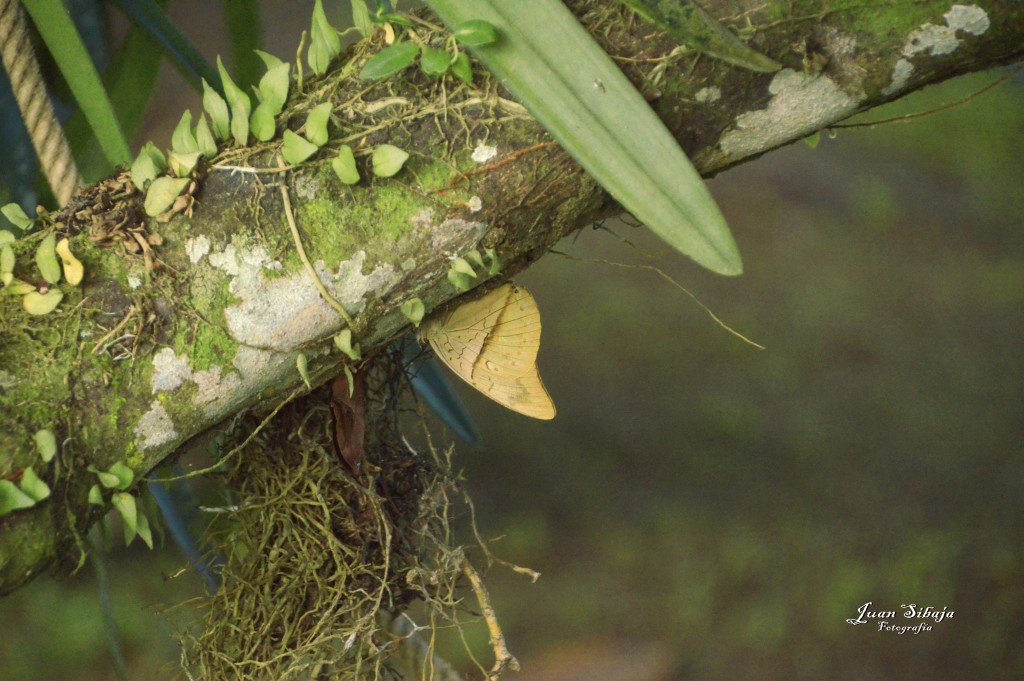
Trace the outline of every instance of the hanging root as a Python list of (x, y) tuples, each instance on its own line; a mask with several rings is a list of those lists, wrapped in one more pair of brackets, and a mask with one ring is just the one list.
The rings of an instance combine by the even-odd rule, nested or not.
[[(453, 545), (449, 497), (461, 498), (446, 455), (427, 444), (425, 455), (413, 451), (399, 431), (399, 396), (406, 383), (400, 357), (389, 354), (366, 367), (366, 460), (358, 478), (338, 460), (328, 398), (318, 393), (287, 406), (231, 463), (225, 480), (233, 497), (232, 514), (220, 514), (210, 534), (226, 557), (222, 589), (204, 601), (205, 611), (200, 624), (182, 632), (183, 668), (191, 679), (294, 679), (451, 679), (462, 678), (432, 650), (438, 627), (460, 627), (468, 609), (463, 604), (467, 584), (476, 594), (499, 658), (488, 678), (516, 663), (504, 643), (480, 577), (466, 559), (464, 549)], [(435, 626), (419, 627), (412, 618)]]

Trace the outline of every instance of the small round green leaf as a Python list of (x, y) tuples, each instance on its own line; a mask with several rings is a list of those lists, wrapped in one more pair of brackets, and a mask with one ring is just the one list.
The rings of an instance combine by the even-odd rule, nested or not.
[(4, 282), (5, 286), (3, 290), (5, 293), (23, 296), (36, 290), (36, 287), (31, 284), (15, 278), (6, 279), (8, 275), (4, 275)]
[(19, 484), (19, 488), (36, 503), (40, 502), (50, 496), (51, 492), (49, 487), (34, 471), (32, 467), (29, 467), (24, 470)]
[(361, 357), (360, 343), (356, 343), (353, 347), (352, 340), (352, 334), (350, 329), (345, 329), (334, 336), (334, 342), (337, 348), (353, 361), (358, 361)]
[(206, 115), (201, 115), (196, 127), (195, 133), (198, 150), (203, 156), (210, 157), (215, 156), (218, 150), (216, 141), (206, 120)]
[(290, 64), (282, 62), (269, 69), (261, 78), (258, 90), (262, 103), (267, 104), (272, 110), (275, 116), (281, 111), (287, 99), (289, 83)]
[(29, 508), (35, 505), (35, 501), (21, 490), (11, 481), (4, 479), (0, 479), (0, 516), (6, 515), (12, 511)]
[(126, 492), (117, 492), (111, 497), (112, 504), (122, 518), (124, 526), (125, 545), (129, 545), (136, 535), (138, 528), (138, 512), (135, 497)]
[(473, 79), (473, 75), (470, 61), (466, 53), (460, 51), (451, 65), (450, 69), (455, 76), (468, 85), (472, 85)]
[(259, 104), (253, 112), (250, 119), (250, 128), (253, 135), (257, 140), (265, 142), (273, 138), (276, 132), (276, 114), (271, 103), (264, 101)]
[[(16, 260), (14, 252), (9, 244), (5, 243), (0, 248), (0, 274), (8, 274), (13, 272)], [(5, 234), (11, 234), (8, 232), (2, 232)]]
[(179, 178), (185, 178), (192, 173), (196, 166), (201, 155), (198, 151), (185, 154), (180, 154), (176, 151), (172, 151), (169, 156), (169, 166), (173, 174)]
[(131, 165), (130, 176), (133, 183), (139, 191), (144, 191), (148, 184), (167, 169), (167, 162), (163, 153), (151, 142), (147, 142)]
[(111, 465), (107, 472), (117, 478), (116, 488), (122, 490), (127, 490), (131, 485), (134, 480), (134, 473), (131, 468), (121, 461), (118, 461)]
[(332, 107), (331, 102), (325, 102), (314, 107), (309, 112), (305, 125), (305, 138), (310, 142), (319, 148), (328, 142), (328, 131), (327, 127)]
[(474, 284), (474, 278), (461, 272), (451, 269), (447, 272), (447, 277), (449, 281), (457, 290), (465, 292), (472, 288)]
[(198, 146), (192, 130), (192, 118), (190, 110), (185, 110), (182, 115), (172, 135), (172, 150), (180, 155), (189, 154), (199, 151)]
[(307, 389), (312, 390), (312, 388), (308, 371), (308, 360), (306, 354), (300, 352), (296, 357), (296, 367), (299, 374), (307, 388)]
[(33, 220), (27, 216), (19, 204), (15, 203), (9, 203), (0, 208), (0, 212), (15, 226), (22, 230), (27, 230), (31, 228), (33, 224)]
[(402, 314), (417, 328), (425, 315), (425, 307), (423, 301), (417, 297), (404, 302), (401, 307)]
[[(461, 273), (471, 277), (476, 277), (477, 273), (471, 265), (466, 259), (460, 257), (452, 260), (450, 270)], [(479, 259), (479, 254), (476, 255)]]
[(441, 77), (447, 72), (452, 63), (452, 59), (450, 54), (446, 50), (435, 48), (424, 47), (422, 53), (420, 61), (421, 69), (427, 74), (432, 76)]
[(359, 183), (360, 177), (352, 150), (348, 145), (344, 145), (339, 148), (337, 157), (332, 160), (332, 168), (342, 182), (349, 185)]
[(34, 438), (36, 447), (39, 451), (41, 459), (46, 463), (49, 463), (57, 453), (57, 444), (55, 435), (51, 430), (45, 429), (41, 429), (35, 433)]
[(385, 178), (393, 176), (399, 172), (409, 156), (407, 152), (399, 148), (389, 144), (383, 144), (374, 149), (372, 157), (372, 164), (373, 172), (376, 176)]
[(325, 73), (331, 60), (340, 53), (341, 49), (340, 37), (336, 29), (328, 22), (322, 6), (321, 0), (316, 0), (312, 17), (311, 36), (311, 42), (307, 54), (307, 61), (314, 72), (318, 75)]
[(172, 207), (176, 199), (186, 187), (190, 180), (186, 178), (159, 177), (152, 182), (147, 191), (144, 205), (147, 215), (153, 217), (163, 214)]
[(453, 32), (455, 39), (461, 43), (470, 47), (482, 47), (490, 45), (496, 42), (499, 36), (497, 29), (491, 24), (482, 20), (468, 20), (458, 25)]
[(51, 284), (56, 284), (60, 281), (61, 275), (61, 270), (56, 253), (56, 238), (54, 233), (50, 233), (42, 241), (37, 249), (35, 256), (36, 265), (41, 275), (45, 281)]
[(149, 549), (153, 550), (153, 540), (147, 516), (140, 509), (137, 514), (137, 533)]
[(290, 130), (285, 130), (283, 137), (282, 154), (284, 158), (289, 164), (294, 165), (300, 164), (317, 152), (318, 147)]
[(227, 103), (222, 96), (207, 83), (204, 78), (202, 82), (203, 88), (203, 108), (210, 117), (213, 130), (213, 132), (218, 140), (227, 140), (230, 135), (230, 117)]
[(368, 60), (358, 75), (361, 80), (380, 80), (399, 72), (413, 64), (420, 50), (416, 44), (409, 42), (400, 42), (385, 48)]
[(98, 505), (102, 506), (104, 503), (101, 487), (97, 484), (93, 484), (89, 490), (87, 500), (89, 504)]

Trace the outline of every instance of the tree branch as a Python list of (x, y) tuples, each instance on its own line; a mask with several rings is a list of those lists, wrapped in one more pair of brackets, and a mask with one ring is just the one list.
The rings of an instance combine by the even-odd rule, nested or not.
[[(85, 502), (95, 477), (85, 469), (124, 460), (140, 478), (186, 442), (243, 410), (277, 403), (303, 389), (295, 358), (304, 352), (314, 386), (337, 373), (342, 359), (330, 339), (345, 325), (341, 315), (325, 301), (299, 257), (283, 208), (281, 189), (290, 195), (300, 238), (323, 287), (355, 318), (353, 332), (366, 354), (407, 330), (399, 305), (416, 296), (431, 310), (459, 295), (446, 279), (449, 259), (475, 248), (495, 248), (503, 263), (502, 277), (511, 276), (545, 253), (561, 237), (617, 210), (612, 202), (494, 82), (478, 71), (474, 89), (411, 71), (372, 86), (351, 77), (378, 43), (358, 45), (332, 72), (293, 97), (282, 119), (295, 130), (312, 104), (334, 103), (333, 148), (344, 142), (364, 151), (386, 141), (412, 153), (405, 170), (395, 178), (342, 185), (329, 169), (330, 150), (287, 172), (276, 167), (277, 142), (221, 152), (200, 182), (193, 215), (180, 214), (166, 224), (141, 219), (141, 198), (122, 176), (89, 188), (55, 221), (59, 232), (77, 233), (72, 247), (86, 265), (85, 285), (67, 289), (59, 310), (43, 318), (28, 317), (15, 296), (0, 296), (0, 476), (34, 465), (55, 492), (47, 502), (0, 518), (0, 594), (15, 590), (59, 557), (73, 564), (80, 558), (80, 536), (104, 511)], [(914, 0), (875, 3), (721, 0), (704, 4), (760, 51), (786, 66), (775, 75), (745, 71), (702, 57), (653, 29), (615, 1), (575, 0), (569, 4), (656, 109), (703, 174), (714, 174), (908, 92), (959, 74), (1019, 60), (1024, 52), (1024, 4), (1007, 0), (967, 4)], [(33, 449), (32, 434), (43, 427), (57, 432), (61, 455), (46, 469)], [(17, 272), (29, 272), (34, 243), (21, 241)], [(131, 244), (144, 256), (126, 255), (122, 243)]]

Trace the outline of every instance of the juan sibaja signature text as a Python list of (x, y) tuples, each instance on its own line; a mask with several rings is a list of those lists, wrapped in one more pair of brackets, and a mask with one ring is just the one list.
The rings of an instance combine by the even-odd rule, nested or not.
[(896, 624), (892, 622), (898, 615), (896, 610), (871, 610), (872, 602), (867, 602), (858, 609), (856, 618), (847, 619), (848, 623), (854, 625), (866, 624), (872, 622), (877, 623), (879, 631), (890, 631), (901, 634), (908, 633), (918, 634), (922, 631), (930, 631), (932, 627), (928, 619), (938, 623), (946, 619), (953, 618), (956, 612), (945, 607), (938, 609), (931, 606), (920, 607), (916, 604), (900, 604), (903, 619), (920, 621), (916, 625)]

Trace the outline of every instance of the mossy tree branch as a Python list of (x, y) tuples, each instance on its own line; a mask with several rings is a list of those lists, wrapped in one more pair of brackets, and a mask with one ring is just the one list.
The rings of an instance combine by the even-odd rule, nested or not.
[[(0, 296), (0, 475), (9, 476), (30, 465), (40, 470), (55, 492), (44, 504), (0, 518), (0, 594), (18, 588), (58, 558), (76, 562), (80, 536), (104, 511), (85, 502), (94, 478), (86, 466), (104, 469), (121, 459), (140, 477), (192, 439), (245, 409), (276, 405), (305, 388), (295, 366), (298, 353), (306, 354), (314, 384), (337, 373), (342, 359), (330, 339), (345, 325), (337, 311), (321, 298), (293, 243), (280, 191), (288, 191), (304, 246), (324, 287), (355, 318), (354, 334), (368, 353), (406, 331), (399, 305), (418, 296), (430, 310), (458, 296), (446, 277), (450, 258), (476, 248), (495, 248), (507, 278), (544, 254), (560, 237), (617, 211), (614, 205), (500, 88), (478, 71), (474, 89), (412, 71), (371, 86), (352, 76), (375, 45), (360, 44), (330, 72), (292, 98), (283, 123), (298, 129), (309, 106), (328, 100), (335, 104), (331, 148), (345, 142), (364, 150), (386, 141), (412, 153), (405, 170), (395, 178), (346, 187), (330, 171), (331, 150), (288, 172), (278, 170), (275, 143), (221, 152), (199, 183), (192, 217), (180, 214), (166, 224), (141, 220), (141, 198), (121, 178), (96, 185), (54, 221), (60, 231), (86, 230), (72, 246), (86, 265), (86, 280), (51, 316), (29, 318), (15, 296)], [(786, 66), (776, 74), (751, 73), (696, 55), (609, 0), (575, 0), (569, 4), (649, 99), (703, 174), (714, 174), (921, 87), (952, 76), (1019, 60), (1024, 54), (1024, 4), (1007, 0), (955, 6), (950, 0), (818, 3), (795, 0), (715, 0), (703, 4), (758, 49)], [(31, 435), (43, 427), (57, 432), (61, 454), (47, 467), (40, 464)], [(17, 272), (30, 270), (32, 243), (22, 243)], [(135, 243), (152, 256), (126, 256), (120, 242)]]

